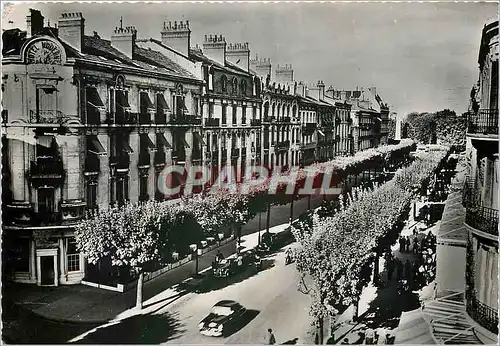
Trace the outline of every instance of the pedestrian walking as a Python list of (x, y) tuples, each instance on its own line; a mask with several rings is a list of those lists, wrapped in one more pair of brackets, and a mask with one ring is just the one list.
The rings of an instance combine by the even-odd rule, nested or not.
[(413, 240), (413, 253), (416, 254), (418, 253), (418, 240), (416, 236)]
[(402, 236), (400, 236), (399, 241), (399, 252), (404, 253), (405, 249), (405, 238)]
[(405, 242), (406, 247), (405, 245), (405, 247), (406, 253), (410, 253), (411, 251), (411, 240), (409, 236), (407, 236)]
[(268, 331), (266, 338), (266, 344), (268, 345), (272, 345), (276, 343), (275, 337), (271, 328), (269, 328)]

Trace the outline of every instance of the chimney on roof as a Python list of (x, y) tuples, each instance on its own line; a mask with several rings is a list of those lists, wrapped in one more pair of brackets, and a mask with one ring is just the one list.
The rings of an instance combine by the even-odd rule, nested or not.
[(272, 67), (270, 58), (260, 58), (260, 60), (257, 54), (255, 58), (256, 59), (251, 59), (250, 62), (250, 66), (253, 71), (257, 74), (257, 76), (266, 78), (268, 75), (271, 76), (271, 67)]
[(237, 43), (228, 45), (226, 51), (226, 60), (238, 66), (247, 72), (249, 71), (249, 67), (250, 53), (249, 46), (248, 42), (244, 43)]
[(81, 12), (73, 12), (69, 13), (62, 13), (58, 20), (58, 24), (59, 38), (67, 43), (80, 52), (82, 51), (83, 44), (84, 30), (84, 26), (85, 20), (83, 17)]
[(27, 36), (28, 38), (33, 36), (35, 35), (43, 29), (44, 25), (44, 17), (39, 10), (31, 9), (30, 8), (30, 13), (27, 17), (26, 15)]
[(187, 19), (185, 22), (181, 21), (179, 22), (175, 21), (172, 23), (171, 21), (163, 23), (163, 28), (161, 32), (161, 40), (163, 44), (187, 56), (189, 55), (190, 41), (190, 36), (191, 32), (189, 26), (189, 22)]
[(325, 85), (323, 81), (318, 81), (317, 86), (319, 89), (319, 100), (322, 101), (324, 100), (325, 90)]
[(296, 88), (296, 94), (302, 97), (306, 97), (306, 87), (303, 82), (299, 82), (299, 83)]
[(211, 35), (205, 35), (205, 40), (203, 44), (203, 51), (204, 55), (218, 63), (224, 66), (225, 65), (226, 49), (226, 43), (225, 38), (221, 35), (215, 35), (209, 34)]
[(116, 27), (112, 36), (111, 37), (111, 45), (116, 49), (131, 59), (133, 58), (133, 54), (137, 35), (137, 31), (134, 26), (129, 26), (123, 27), (122, 19), (120, 19), (120, 27)]
[(294, 80), (294, 72), (291, 64), (286, 64), (283, 66), (278, 65), (275, 71), (275, 80), (278, 82), (293, 82)]

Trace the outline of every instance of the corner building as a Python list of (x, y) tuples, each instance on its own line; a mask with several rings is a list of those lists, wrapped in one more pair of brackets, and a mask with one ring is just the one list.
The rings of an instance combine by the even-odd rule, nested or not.
[(40, 11), (32, 10), (27, 18), (27, 33), (17, 29), (4, 31), (3, 72), (4, 106), (2, 114), (3, 142), (3, 276), (15, 281), (43, 285), (77, 284), (87, 275), (84, 257), (77, 251), (72, 228), (88, 211), (117, 203), (134, 202), (163, 197), (157, 190), (157, 176), (165, 165), (173, 163), (191, 163), (202, 158), (200, 105), (203, 81), (158, 51), (139, 48), (136, 28), (119, 23), (108, 40), (102, 39), (96, 31), (92, 36), (84, 36), (85, 20), (81, 13), (63, 13), (58, 20), (58, 28), (46, 27)]

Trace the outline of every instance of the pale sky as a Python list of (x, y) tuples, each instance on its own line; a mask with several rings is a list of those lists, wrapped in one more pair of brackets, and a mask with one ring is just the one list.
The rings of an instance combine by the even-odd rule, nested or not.
[(222, 34), (228, 42), (249, 42), (252, 57), (270, 57), (274, 68), (278, 64), (292, 64), (298, 81), (313, 82), (320, 80), (339, 89), (352, 89), (358, 86), (376, 86), (379, 93), (392, 109), (403, 115), (412, 112), (434, 111), (449, 108), (459, 113), (466, 111), (471, 87), (478, 80), (478, 67), (477, 60), (482, 28), (487, 19), (498, 16), (498, 3), (248, 3), (120, 3), (18, 3), (14, 5), (4, 5), (2, 25), (4, 29), (14, 27), (25, 29), (25, 18), (29, 8), (39, 9), (53, 27), (60, 13), (66, 11), (81, 12), (86, 20), (86, 35), (95, 31), (108, 40), (121, 15), (125, 26), (134, 25), (138, 31), (138, 36), (159, 38), (163, 21), (190, 20), (191, 45), (202, 44), (203, 34)]

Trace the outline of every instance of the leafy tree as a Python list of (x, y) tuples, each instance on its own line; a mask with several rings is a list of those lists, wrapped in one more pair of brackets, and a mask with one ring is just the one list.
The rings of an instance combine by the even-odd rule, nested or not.
[(142, 308), (142, 288), (144, 271), (153, 266), (155, 262), (165, 263), (165, 249), (167, 249), (172, 227), (177, 221), (176, 210), (164, 204), (153, 202), (149, 202), (142, 204), (129, 204), (119, 207), (112, 207), (91, 213), (76, 227), (75, 236), (79, 250), (83, 253), (88, 261), (93, 264), (97, 263), (102, 258), (109, 257), (113, 265), (118, 267), (125, 266), (133, 268), (139, 275), (137, 291), (136, 307)]

